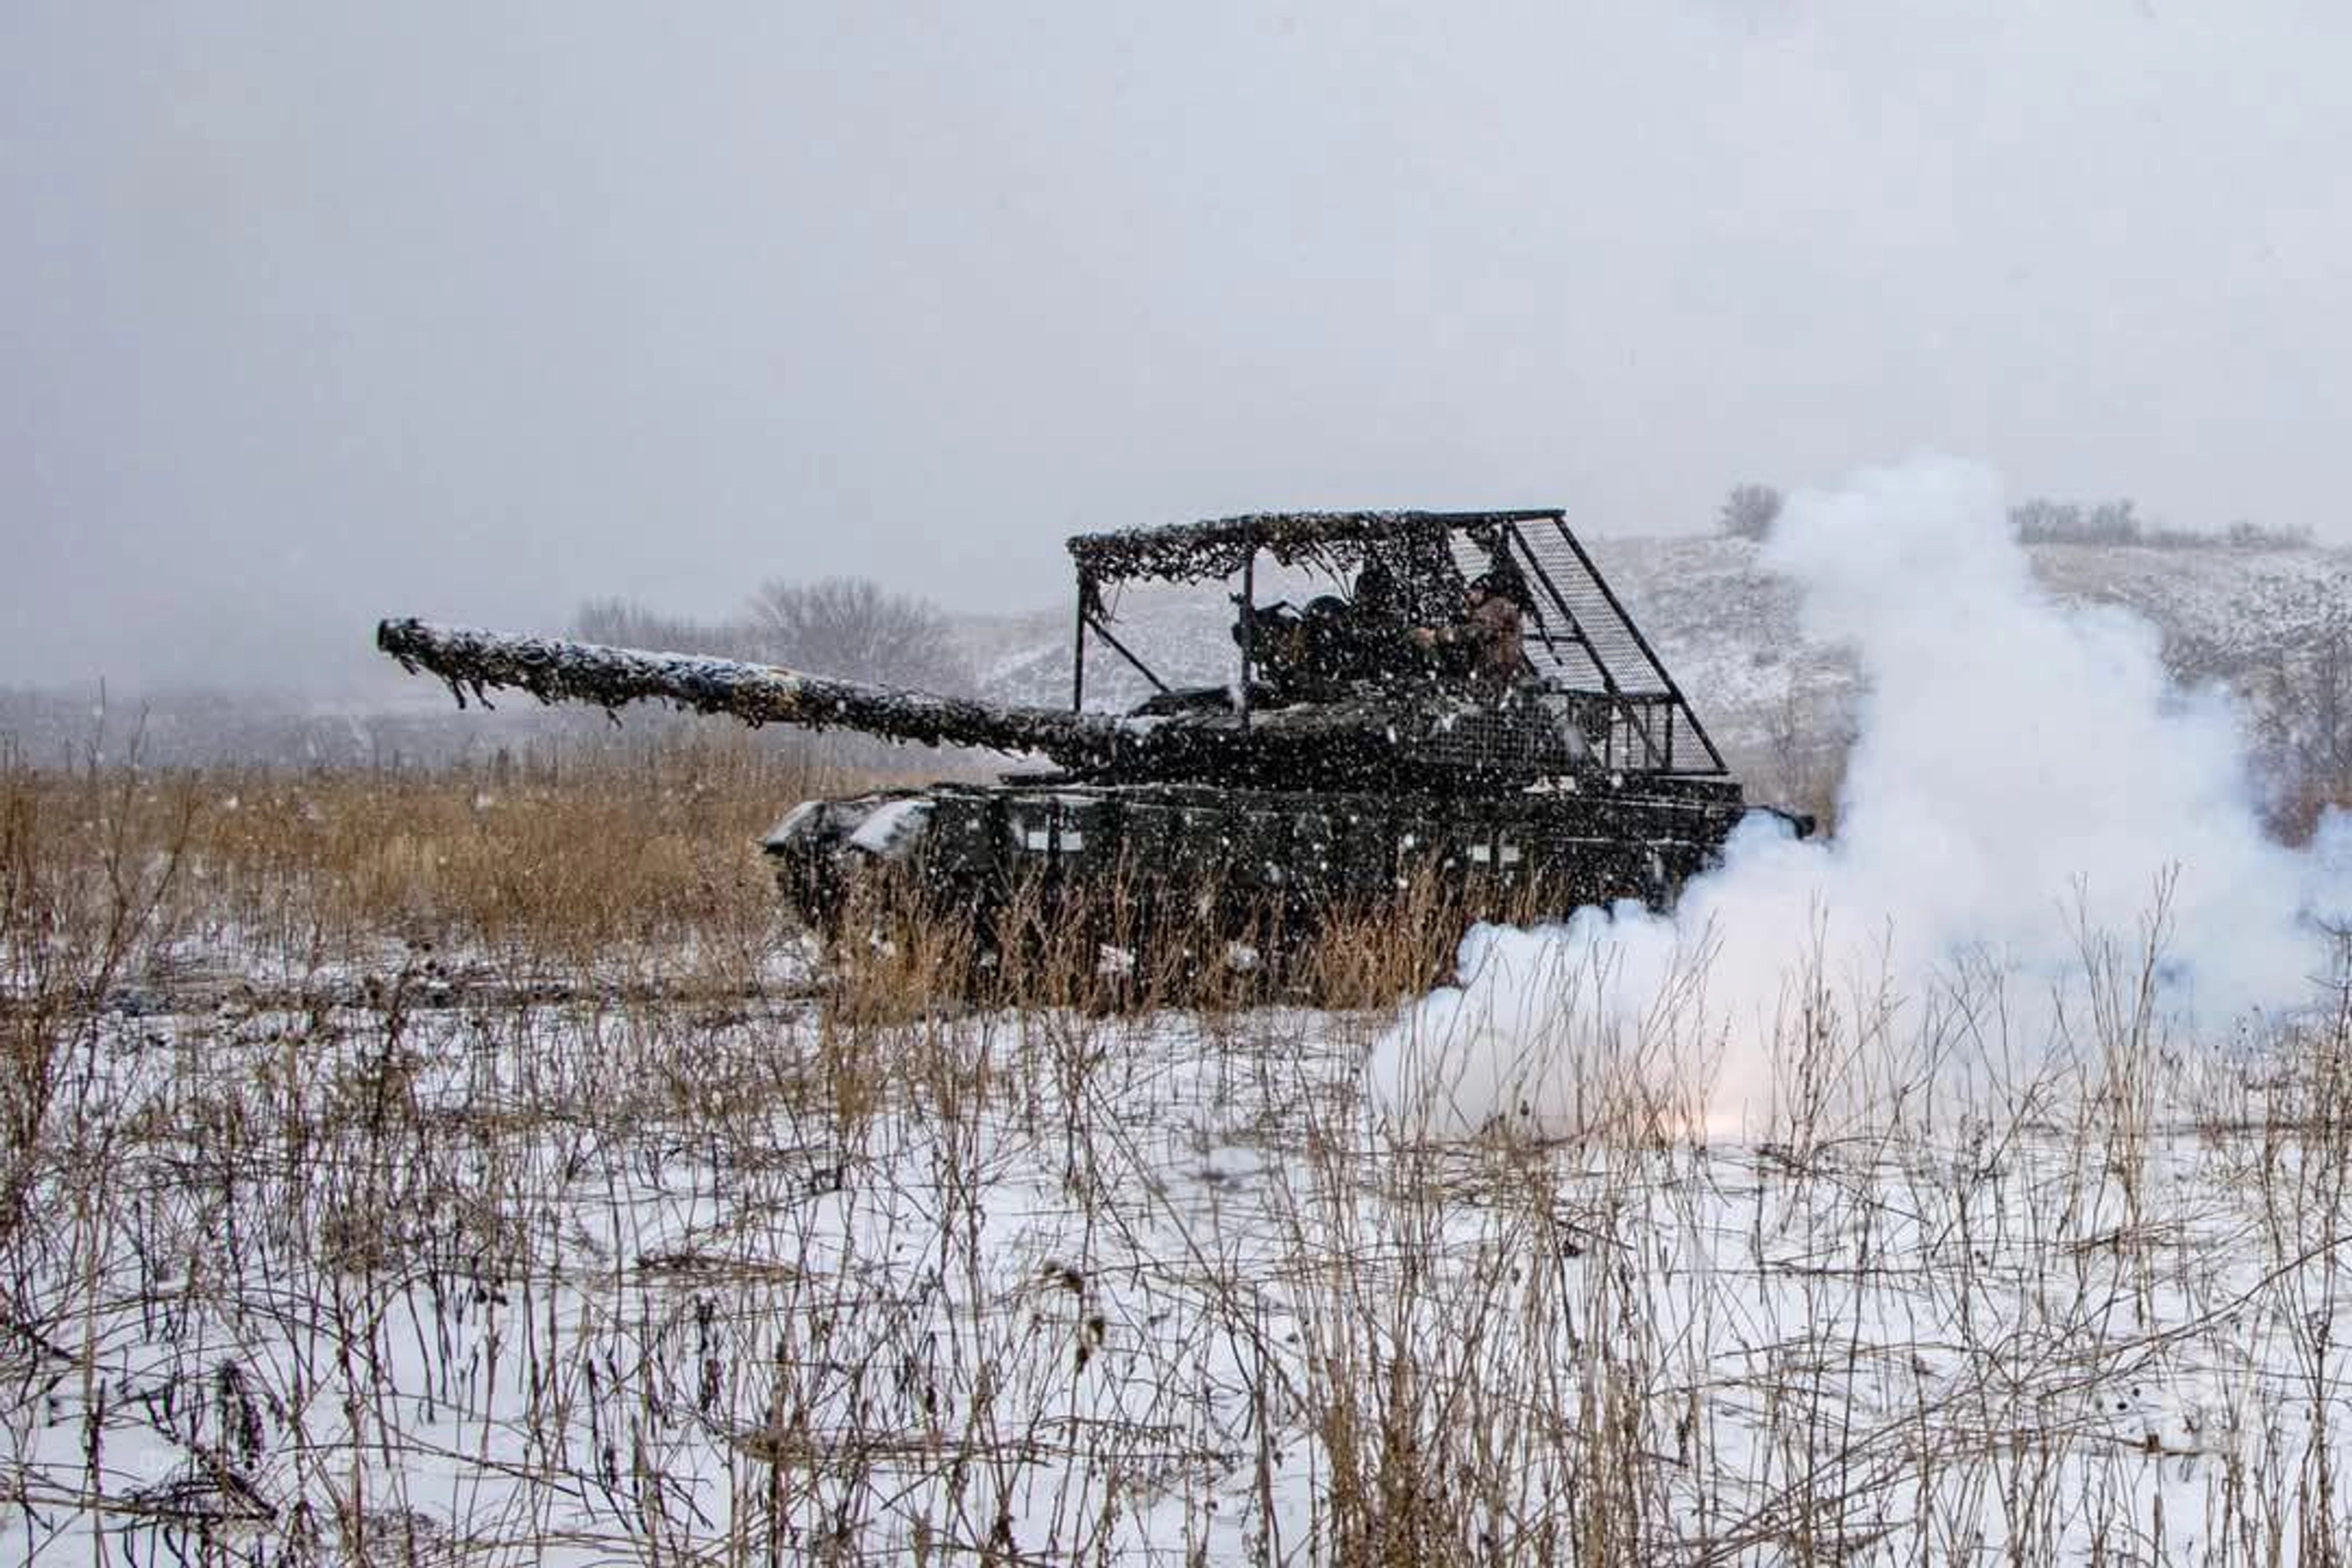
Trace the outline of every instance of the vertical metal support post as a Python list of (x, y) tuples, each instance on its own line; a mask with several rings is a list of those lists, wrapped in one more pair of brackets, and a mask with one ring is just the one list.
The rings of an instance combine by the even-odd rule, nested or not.
[(1078, 587), (1078, 604), (1074, 638), (1072, 713), (1082, 712), (1085, 658), (1089, 600), (1093, 586), (1091, 577), (1081, 573)]
[(1241, 676), (1238, 698), (1238, 705), (1242, 728), (1248, 728), (1250, 714), (1250, 691), (1254, 649), (1254, 574), (1255, 554), (1254, 549), (1245, 562), (1242, 577), (1241, 631)]

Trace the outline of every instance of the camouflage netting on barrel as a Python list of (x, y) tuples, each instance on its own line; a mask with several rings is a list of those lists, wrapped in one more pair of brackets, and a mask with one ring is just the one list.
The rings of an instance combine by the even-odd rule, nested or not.
[(489, 689), (520, 690), (546, 703), (579, 702), (613, 709), (634, 701), (657, 701), (696, 712), (731, 716), (750, 726), (789, 724), (813, 728), (842, 728), (913, 742), (1047, 753), (1067, 766), (1108, 763), (1136, 741), (1114, 718), (1051, 710), (999, 706), (959, 698), (881, 687), (725, 659), (645, 651), (393, 618), (379, 625), (378, 646), (412, 671), (426, 671), (444, 680), (462, 705), (469, 693), (486, 706)]

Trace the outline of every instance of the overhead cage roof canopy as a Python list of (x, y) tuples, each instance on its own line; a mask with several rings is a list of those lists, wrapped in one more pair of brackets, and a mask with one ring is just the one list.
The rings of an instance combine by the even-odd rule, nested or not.
[(1082, 577), (1096, 582), (1144, 580), (1197, 582), (1226, 579), (1240, 572), (1256, 552), (1264, 550), (1283, 565), (1312, 564), (1347, 572), (1361, 564), (1367, 545), (1391, 540), (1442, 540), (1455, 530), (1562, 518), (1556, 508), (1478, 512), (1373, 511), (1251, 513), (1201, 522), (1076, 536), (1067, 544)]

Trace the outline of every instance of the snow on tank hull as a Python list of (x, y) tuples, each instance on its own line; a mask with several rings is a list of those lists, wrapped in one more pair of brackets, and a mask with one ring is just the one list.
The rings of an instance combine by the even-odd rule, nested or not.
[(805, 803), (781, 820), (763, 841), (786, 902), (814, 928), (829, 931), (860, 877), (888, 867), (980, 920), (1016, 887), (1030, 886), (1050, 897), (1090, 894), (1233, 917), (1279, 908), (1294, 917), (1334, 907), (1374, 907), (1427, 879), (1440, 895), (1514, 918), (1564, 916), (1576, 908), (1631, 898), (1658, 908), (1672, 900), (1685, 881), (1712, 863), (1747, 808), (1732, 780), (1646, 778), (1483, 798), (1435, 795), (1263, 791), (1183, 785), (948, 784)]

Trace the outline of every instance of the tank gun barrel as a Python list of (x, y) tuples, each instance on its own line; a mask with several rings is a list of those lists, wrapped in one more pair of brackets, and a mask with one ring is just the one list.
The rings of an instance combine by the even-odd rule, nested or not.
[(726, 715), (754, 728), (772, 723), (847, 728), (900, 740), (1043, 753), (1068, 769), (1114, 764), (1136, 739), (1116, 717), (1001, 705), (803, 673), (789, 669), (718, 658), (640, 650), (398, 618), (379, 623), (377, 645), (412, 672), (426, 671), (445, 681), (462, 706), (469, 692), (485, 704), (489, 689), (519, 689), (546, 703), (582, 702), (612, 709), (630, 702), (658, 700), (701, 713)]

